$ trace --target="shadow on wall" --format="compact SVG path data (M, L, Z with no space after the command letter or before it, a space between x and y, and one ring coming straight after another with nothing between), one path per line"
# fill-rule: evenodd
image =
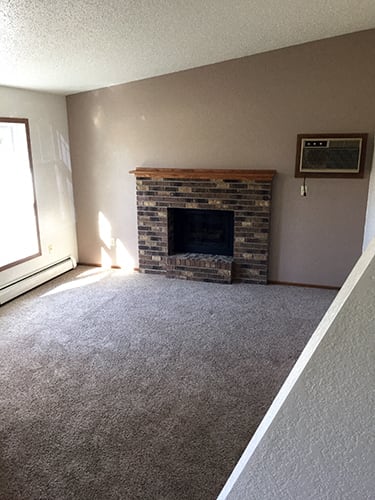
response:
M49 193L53 193L57 192L58 196L59 212L62 220L74 220L73 202L72 171L70 157L70 149L67 140L59 130L56 130L52 124L44 121L39 121L33 125L36 129L38 137L38 142L33 144L33 156L41 165L45 165L44 171L43 182L49 182ZM47 173L54 172L54 178Z
M103 214L102 210L98 212L98 229L101 246L101 266L104 268L109 268L113 266L118 267L127 271L131 271L134 269L135 263L134 259L133 259L123 243L119 238L113 236L112 226L107 217Z

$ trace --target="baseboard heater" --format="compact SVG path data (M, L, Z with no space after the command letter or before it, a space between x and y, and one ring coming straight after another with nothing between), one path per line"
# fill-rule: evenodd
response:
M73 257L70 256L66 258L21 277L11 282L0 288L0 305L50 280L76 267L77 263Z

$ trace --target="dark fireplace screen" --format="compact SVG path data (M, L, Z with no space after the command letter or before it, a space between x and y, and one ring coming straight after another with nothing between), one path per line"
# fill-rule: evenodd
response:
M184 253L200 253L233 256L233 245L234 215L234 211L214 210L184 209L175 208L177 209L168 209L169 229L169 254Z

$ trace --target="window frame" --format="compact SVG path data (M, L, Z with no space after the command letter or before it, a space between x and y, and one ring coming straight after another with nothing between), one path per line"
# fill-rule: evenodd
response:
M18 265L36 258L42 255L39 221L37 204L35 184L34 171L32 157L31 144L29 124L29 120L26 118L22 118L0 117L0 123L20 123L25 125L26 140L27 144L27 149L29 161L29 167L31 175L31 185L33 192L34 202L33 206L35 218L36 228L36 233L38 248L38 252L33 254L9 263L4 265L5 266L0 266L0 272Z

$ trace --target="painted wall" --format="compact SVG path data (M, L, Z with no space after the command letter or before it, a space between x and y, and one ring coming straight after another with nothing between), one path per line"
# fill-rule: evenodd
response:
M36 92L4 87L0 87L0 117L11 117L28 118L29 122L35 185L39 219L42 255L34 259L0 272L0 286L70 255L77 258L77 251L74 206L73 201L72 179L68 138L67 114L65 97ZM53 249L48 249L51 244Z
M375 376L374 359L375 352L374 331L375 299L375 241L374 239L353 270L304 350L218 498L218 500L288 500L292 499L369 500L374 498L375 478L373 471L374 455L373 427L375 398L373 388Z
M374 153L372 167L370 174L370 177L368 193L368 201L366 215L365 229L364 233L363 250L365 250L370 241L375 237L375 151Z
M372 97L375 81L375 66L369 62L375 59L375 30L363 32L307 44L155 78L67 97L78 232L79 256L81 262L100 263L103 251L117 264L115 248L105 244L98 228L98 218L104 216L113 238L117 238L126 255L137 261L135 181L127 172L136 166L188 168L228 168L277 169L278 173L274 185L271 237L270 279L274 280L325 285L341 285L361 253L372 145L371 134L365 179L308 179L308 197L300 197L301 180L294 178L296 141L297 133L330 132L372 132L375 128L375 102Z

